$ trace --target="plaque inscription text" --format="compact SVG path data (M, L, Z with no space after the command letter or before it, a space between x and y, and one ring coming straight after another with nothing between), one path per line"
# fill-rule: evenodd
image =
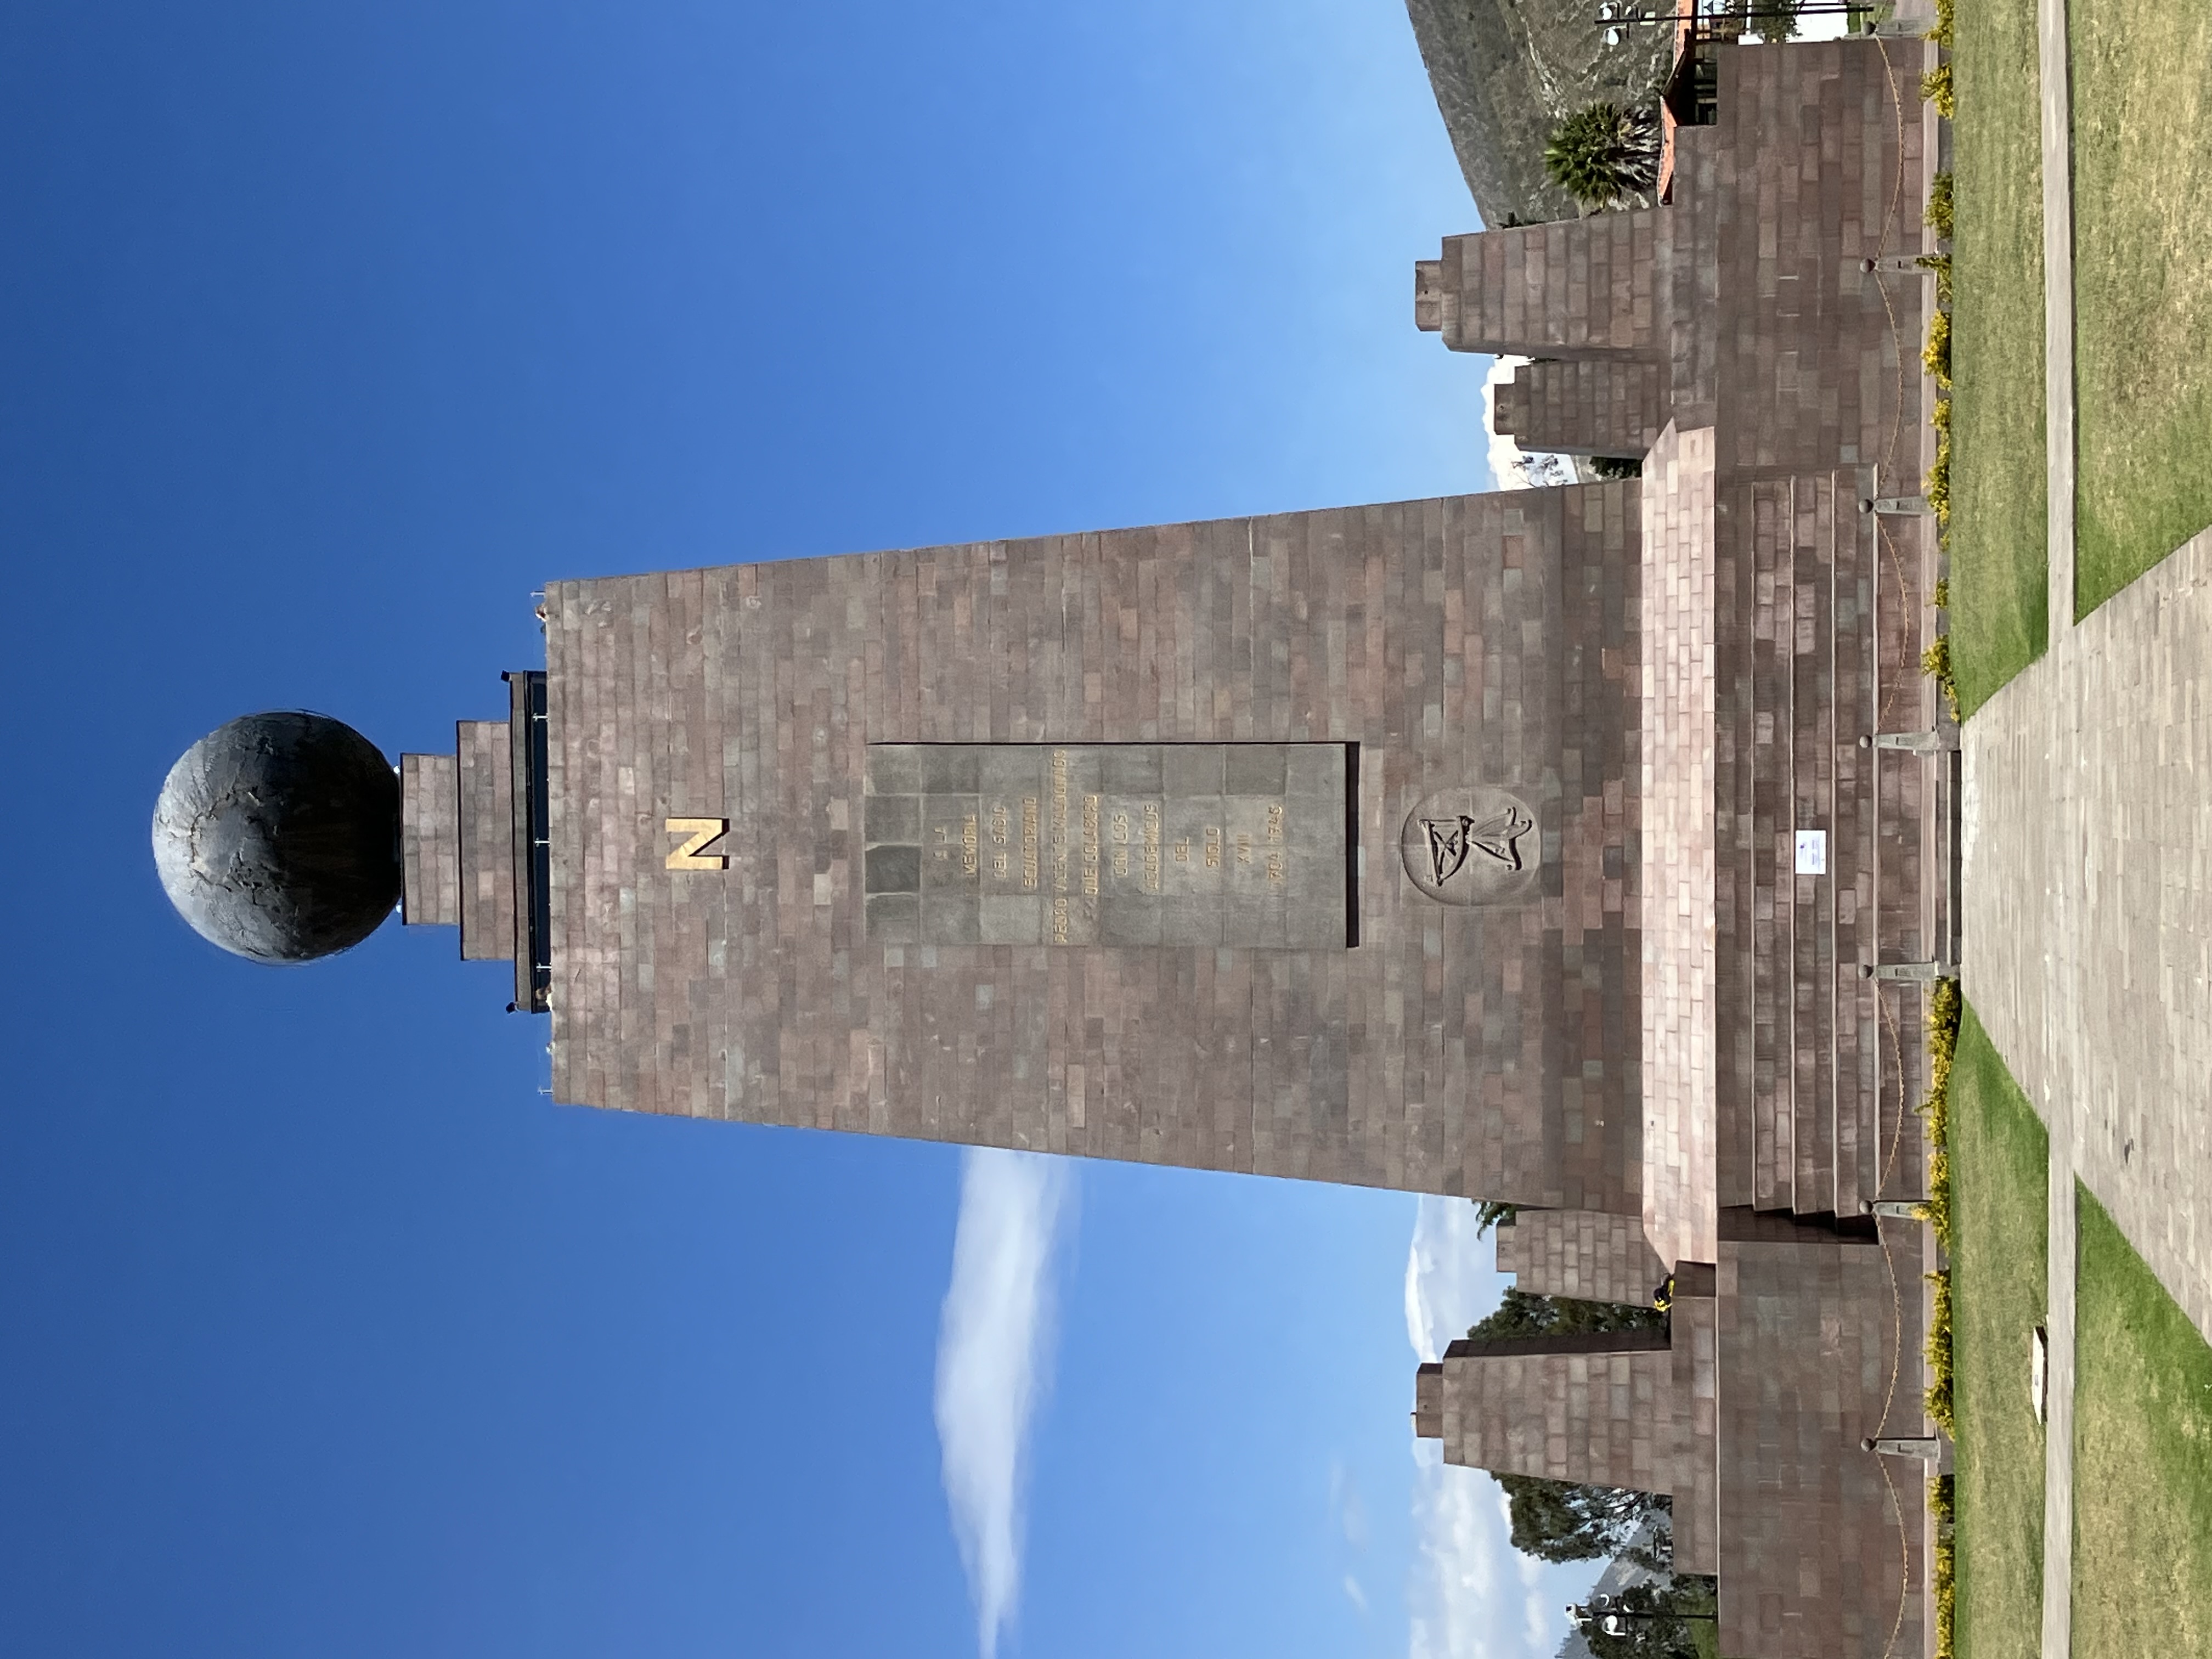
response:
M1328 744L872 744L866 753L865 883L868 938L886 944L1342 948L1349 942L1351 834L1346 808L1350 764L1346 745Z

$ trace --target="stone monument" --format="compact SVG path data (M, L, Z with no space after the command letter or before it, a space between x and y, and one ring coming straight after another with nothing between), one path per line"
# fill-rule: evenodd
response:
M1415 1425L1455 1462L1671 1493L1680 1566L1718 1574L1723 1652L1856 1656L1921 1650L1930 1628L1923 1490L1861 1442L1919 1433L1920 1231L1871 1216L1872 1201L1921 1191L1916 986L1872 970L1948 955L1946 774L1930 757L1871 741L1936 719L1918 664L1936 552L1916 506L1928 392L1912 362L1928 301L1919 213L1934 148L1911 88L1925 49L1878 38L1786 47L1718 46L1686 32L1678 73L1711 92L1670 124L1666 200L1653 209L1455 238L1416 270L1415 319L1457 349L1527 355L1498 410L1528 447L1643 456L1640 480L549 585L544 668L509 672L505 718L460 722L453 753L401 757L396 792L356 783L358 833L328 852L335 762L299 769L298 810L255 815L210 779L222 732L179 763L155 825L162 877L194 925L228 947L287 961L353 944L397 892L406 924L458 926L462 955L514 963L513 1007L550 1017L554 1096L579 1105L1030 1149L1504 1200L1523 1207L1498 1250L1527 1289L1638 1302L1673 1275L1672 1332L1459 1344L1417 1377ZM356 755L326 724L270 715L255 727ZM1817 871L1793 860L1803 832L1826 849Z

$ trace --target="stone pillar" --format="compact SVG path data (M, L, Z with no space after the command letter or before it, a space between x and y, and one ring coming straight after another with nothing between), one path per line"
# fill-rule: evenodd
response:
M409 925L455 925L460 917L455 759L453 756L407 753L401 757L403 921Z
M1523 365L1495 393L1495 427L1501 434L1511 434L1522 449L1592 456L1641 457L1650 449L1666 422L1666 389L1658 362L1543 361Z
M459 926L462 957L473 960L514 960L518 928L514 767L510 721L463 720L458 723L453 754L405 754L401 757L403 921L409 925Z
M1455 350L1570 359L1647 357L1657 362L1663 354L1655 287L1656 259L1661 246L1661 210L1645 210L1445 238L1440 259L1416 263L1416 326L1440 332L1447 346Z
M1441 1440L1445 1462L1505 1474L1668 1494L1674 1501L1676 1561L1684 1572L1718 1571L1717 1441L1717 1308L1711 1272L1686 1275L1690 1294L1678 1295L1668 1328L1454 1342L1439 1362L1422 1365L1417 1374L1413 1424L1417 1436Z
M1650 1305L1655 1290L1670 1270L1649 1243L1641 1217L1576 1210L1522 1210L1515 1220L1499 1224L1495 1231L1498 1268L1516 1274L1518 1288L1525 1291L1587 1300Z

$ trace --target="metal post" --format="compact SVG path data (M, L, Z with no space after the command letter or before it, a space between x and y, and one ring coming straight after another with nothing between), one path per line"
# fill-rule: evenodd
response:
M1943 1446L1941 1437L1886 1437L1862 1439L1862 1449L1881 1455L1911 1457L1930 1462L1940 1461Z
M1954 963L1940 960L1914 962L1862 964L1861 977L1880 981L1897 981L1917 982L1929 982L1956 976L1957 969Z
M1878 749L1905 751L1925 756L1959 750L1960 744L1960 731L1955 726L1944 725L1925 731L1875 733L1870 745Z

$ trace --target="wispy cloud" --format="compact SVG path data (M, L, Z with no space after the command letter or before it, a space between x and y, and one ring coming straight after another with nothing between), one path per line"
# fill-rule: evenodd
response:
M1464 1200L1424 1195L1418 1201L1405 1278L1405 1307L1409 1341L1420 1362L1437 1360L1445 1345L1462 1334L1472 1323L1498 1305L1510 1279L1495 1272L1493 1243L1477 1231L1477 1206Z
M1365 1507L1354 1472L1340 1460L1332 1462L1330 1475L1329 1502L1346 1545L1354 1553L1364 1551L1370 1540L1370 1529Z
M1018 1604L1029 1433L1035 1412L1048 1384L1054 1320L1054 1256L1072 1206L1073 1184L1063 1160L981 1148L965 1153L951 1282L943 1306L934 1395L946 1501L976 1609L979 1646L984 1659L992 1659Z
M1329 1503L1331 1512L1344 1544L1346 1569L1340 1581L1343 1594L1364 1619L1370 1613L1370 1601L1358 1574L1371 1537L1370 1523L1354 1469L1340 1460L1332 1462L1329 1482Z
M1512 1549L1504 1492L1486 1474L1444 1464L1437 1442L1416 1440L1413 1505L1417 1545L1409 1603L1413 1659L1462 1656L1468 1659L1515 1659L1547 1651L1553 1621L1545 1608L1543 1567ZM1475 1206L1462 1200L1424 1196L1419 1202L1406 1273L1405 1306L1409 1343L1421 1362L1438 1358L1444 1346L1498 1303L1509 1279L1495 1272L1493 1246L1477 1233Z
M1500 1568L1509 1568L1513 1555L1496 1485L1477 1472L1444 1465L1436 1442L1416 1442L1417 1475L1413 1499L1417 1540L1413 1592L1410 1600L1410 1650L1414 1659L1492 1659L1493 1655L1516 1653L1521 1644L1510 1638L1502 1648L1497 1638L1516 1623L1510 1601L1501 1595Z
M1516 1553L1515 1565L1522 1591L1524 1637L1532 1652L1544 1652L1560 1638L1561 1631L1553 1617L1551 1605L1541 1594L1546 1576L1543 1563L1531 1556ZM1510 1511L1502 1492L1498 1495L1499 1511L1510 1535Z

